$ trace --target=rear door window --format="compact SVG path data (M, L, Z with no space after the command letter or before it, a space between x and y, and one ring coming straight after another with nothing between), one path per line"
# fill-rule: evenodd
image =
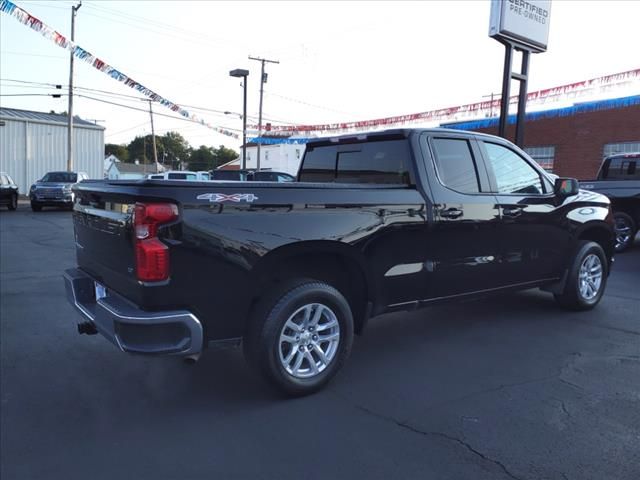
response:
M434 138L433 142L437 172L442 183L449 188L458 192L471 194L480 192L480 185L477 167L469 141L465 139L445 138Z

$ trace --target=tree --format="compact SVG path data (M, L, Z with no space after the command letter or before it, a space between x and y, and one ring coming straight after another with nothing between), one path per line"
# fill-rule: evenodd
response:
M189 144L179 132L170 131L163 136L157 137L158 147L158 156L161 161L172 168L178 168L182 161L183 162L188 161L192 149Z
M153 160L152 143L152 139L150 134L145 136L137 136L127 145L128 155L128 161L132 162L138 159L141 164L148 163Z
M209 147L202 145L197 149L192 150L191 154L189 158L189 170L196 171L207 171L212 169L216 158L216 151L213 147Z
M234 160L238 158L239 154L232 149L228 148L221 144L218 149L215 149L215 154L214 163L212 168L216 168L224 164Z
M105 156L113 155L117 157L120 161L124 162L128 161L128 157L129 153L126 145L106 143L105 146Z

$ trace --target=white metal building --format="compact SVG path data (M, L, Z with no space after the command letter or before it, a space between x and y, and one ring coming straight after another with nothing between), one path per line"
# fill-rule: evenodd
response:
M305 144L291 144L283 143L281 144L269 144L261 145L261 158L260 167L263 169L271 169L275 171L288 173L295 176L297 174L300 163L305 150ZM250 142L247 146L246 168L256 168L257 160L257 145ZM239 169L242 163L242 147L240 147L240 154L237 159L224 165L222 168L229 169Z
M150 164L128 163L117 161L118 162L113 161L105 173L105 177L111 180L138 179L143 179L149 174L163 172L166 170L160 163L156 164Z
M17 184L21 194L28 194L30 185L49 171L65 171L67 164L67 116L62 114L54 114L8 108L0 108L0 170L11 175ZM74 116L74 171L87 173L89 178L102 179L104 166L104 128Z

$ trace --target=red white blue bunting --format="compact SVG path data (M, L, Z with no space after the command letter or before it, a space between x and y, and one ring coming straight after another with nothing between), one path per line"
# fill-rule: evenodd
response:
M497 99L411 114L368 120L314 125L271 125L266 130L270 135L279 134L293 134L303 132L325 132L348 131L367 129L383 126L400 125L415 122L423 122L447 120L452 121L464 118L476 118L488 115L492 112L499 112L501 101ZM611 88L640 81L640 69L632 70L565 85L527 93L527 105L541 104L557 99L578 97L598 91L606 91ZM512 96L509 104L517 103L517 96Z
M178 105L163 97L121 72L68 39L38 19L8 0L0 0L0 11L14 17L21 23L29 27L55 43L59 46L72 52L77 58L90 64L97 69L114 79L134 89L143 95L188 119L207 127L221 134L235 138L239 138L238 134L226 129L214 126Z

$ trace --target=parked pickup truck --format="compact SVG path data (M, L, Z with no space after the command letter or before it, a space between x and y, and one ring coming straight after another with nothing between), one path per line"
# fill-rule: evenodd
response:
M580 183L582 188L600 193L607 196L610 200L615 224L616 241L615 248L616 252L621 252L627 249L632 245L640 224L640 153L628 153L624 154L617 154L606 157L603 161L596 180L585 181Z
M504 291L542 287L552 293L562 306L578 310L594 308L603 295L614 252L613 222L607 197L578 189L576 179L551 178L519 148L498 137L457 131L405 129L314 140L308 143L296 183L255 182L85 181L74 187L76 198L73 215L78 266L64 275L69 300L81 314L80 333L100 333L123 351L144 354L172 354L196 360L206 347L241 343L248 361L288 395L306 395L324 386L343 365L351 349L354 333L361 332L370 318L387 312L410 309Z

